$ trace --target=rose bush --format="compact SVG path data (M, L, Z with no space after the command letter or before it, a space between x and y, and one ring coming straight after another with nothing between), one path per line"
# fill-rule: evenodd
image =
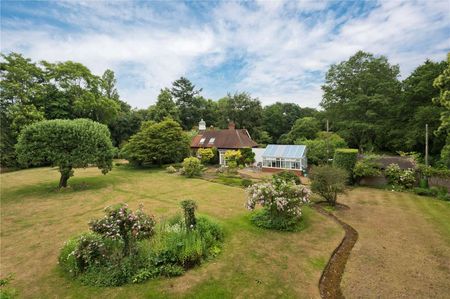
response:
M258 214L253 218L253 222L257 225L262 227L283 230L295 230L301 219L302 213L301 206L309 202L311 191L306 187L301 185L297 185L293 183L275 179L274 181L255 184L247 188L248 198L246 205L247 209L254 210L258 204L263 207L263 211Z

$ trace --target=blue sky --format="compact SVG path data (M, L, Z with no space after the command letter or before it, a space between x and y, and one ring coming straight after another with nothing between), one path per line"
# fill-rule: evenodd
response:
M400 65L403 78L426 59L443 60L450 48L450 1L391 1L226 1L193 1L189 2L167 1L1 1L1 52L17 51L34 60L62 61L69 60L81 62L100 75L107 68L115 71L121 97L135 107L145 108L154 103L161 88L167 87L180 76L185 76L202 88L204 97L219 99L229 92L246 91L257 97L266 105L277 101L294 102L302 106L318 107L322 94L320 87L330 65L346 59L360 49L388 57L391 63Z

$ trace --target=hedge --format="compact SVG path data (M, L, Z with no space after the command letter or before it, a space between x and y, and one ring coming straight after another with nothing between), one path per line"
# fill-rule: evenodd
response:
M358 150L356 149L336 149L335 152L333 162L333 166L341 168L345 170L350 174L351 174L357 160Z

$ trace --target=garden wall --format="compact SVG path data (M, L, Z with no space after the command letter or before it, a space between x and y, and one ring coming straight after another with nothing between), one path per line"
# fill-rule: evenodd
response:
M448 178L435 177L432 177L428 178L428 183L430 187L435 186L437 186L446 187L449 193L450 193L450 179Z

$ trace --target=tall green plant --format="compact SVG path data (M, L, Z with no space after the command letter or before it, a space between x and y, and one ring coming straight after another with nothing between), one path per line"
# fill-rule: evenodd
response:
M191 200L184 200L180 203L184 213L186 229L195 229L196 225L195 209L196 210L197 209L197 205L195 201Z

